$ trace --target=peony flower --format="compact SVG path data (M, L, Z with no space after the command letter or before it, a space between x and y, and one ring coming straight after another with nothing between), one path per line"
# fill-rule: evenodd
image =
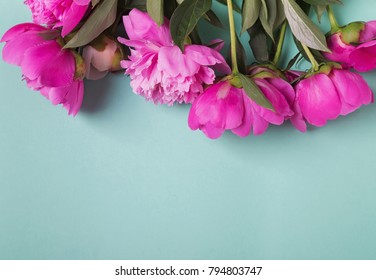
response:
M344 27L339 28L337 32L327 37L327 44L332 53L324 53L325 57L333 61L339 62L346 68L352 67L356 70L362 72L369 71L376 68L376 21L371 21L366 23L358 22L354 22Z
M106 76L109 71L117 71L121 69L120 62L123 57L123 54L121 49L115 41L106 36L102 35L101 36L88 45L83 49L83 57L85 62L86 68L86 73L85 78L92 80L97 80L102 78Z
M25 23L14 26L6 32L0 42L5 42L6 44L3 49L3 59L7 62L21 67L23 76L28 86L34 90L37 90L54 104L61 104L68 110L68 114L76 115L80 108L82 103L84 87L82 79L84 69L82 59L78 55L67 49L63 49L57 40L58 35L56 31L31 23Z
M130 75L132 88L136 94L143 96L148 100L158 103L171 105L175 102L182 103L191 103L204 89L203 84L212 84L215 78L214 70L209 67L218 66L223 72L230 72L230 69L222 56L218 51L205 46L197 45L186 45L183 53L178 46L175 46L171 37L170 33L168 20L166 19L163 25L159 26L152 20L148 14L135 9L133 9L128 16L124 16L124 24L129 40L122 38L117 39L122 43L132 48L131 53L128 59L121 62L121 66L126 69L125 73Z
M74 29L82 19L89 8L91 0L25 0L25 4L28 5L32 12L33 16L33 22L42 25L46 25L49 27L62 27L62 36L64 37Z
M346 115L356 110L363 105L366 105L373 102L374 99L372 91L364 79L359 74L351 72L347 70L328 65L319 69L322 70L313 74L300 81L296 86L296 97L294 105L295 116L292 118L292 122L298 123L301 125L294 125L302 132L306 131L306 125L302 122L306 121L315 126L324 126L328 120L336 119L340 115Z
M212 139L219 138L225 130L230 130L235 134L241 137L245 137L249 135L252 129L254 135L260 135L266 131L270 123L278 125L282 124L284 120L292 116L293 113L282 91L288 95L292 92L286 93L291 90L286 88L286 84L277 79L273 79L269 80L260 78L254 78L254 80L266 97L271 103L276 111L274 112L257 104L248 97L244 89L233 86L230 81L222 81L208 87L194 102L190 111L188 121L189 127L193 130L201 129L206 136Z

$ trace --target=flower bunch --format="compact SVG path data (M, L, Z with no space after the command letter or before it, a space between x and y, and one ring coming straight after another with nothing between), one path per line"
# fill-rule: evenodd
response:
M227 5L230 42L225 42L220 38L208 43L200 34L200 20L205 20L217 27L224 28L221 20L215 13L215 6L212 0L145 0L141 1L99 0L25 0L25 4L31 9L33 22L16 25L9 29L0 40L5 44L2 58L7 62L21 67L22 75L28 87L38 91L55 105L62 104L69 114L75 115L79 112L84 96L84 79L98 80L104 78L108 73L122 71L130 78L130 85L135 93L156 104L191 104L188 120L189 127L193 130L200 130L211 139L219 138L227 129L241 137L263 134L270 125L280 125L289 120L296 129L305 133L308 124L320 127L340 116L347 115L361 107L374 101L372 90L359 73L376 69L376 21L364 22L354 22L340 27L331 6L341 2L336 0L311 1L305 0L273 0L265 6L262 0L242 1L241 7L231 0L216 2ZM250 49L255 60L251 64L246 58L247 51L239 39L234 20L234 10L242 12L242 29L240 33L247 31L250 37ZM291 29L298 52L286 66L281 63L287 28ZM315 10L319 18L326 12L331 24L326 35L311 21L310 10ZM312 67L303 72L293 69L300 57L310 62ZM221 51L225 45L229 45L229 56L226 60Z

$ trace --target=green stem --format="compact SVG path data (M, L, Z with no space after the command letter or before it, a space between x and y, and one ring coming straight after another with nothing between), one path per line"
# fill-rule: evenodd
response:
M282 53L283 43L284 45L285 36L287 28L287 21L285 20L281 28L280 33L279 39L278 41L276 53L274 57L273 62L276 66L277 65L280 59Z
M236 32L234 17L233 7L232 0L227 0L228 12L230 29L231 49L232 69L232 73L235 74L239 72L238 67L237 60L236 43L237 45Z
M319 64L314 57L312 53L308 47L302 43L302 46L310 61L312 65L312 67L314 71L318 71L319 69Z
M330 5L328 5L327 9L329 20L331 25L332 31L337 30L339 27L339 25L337 21L333 11Z

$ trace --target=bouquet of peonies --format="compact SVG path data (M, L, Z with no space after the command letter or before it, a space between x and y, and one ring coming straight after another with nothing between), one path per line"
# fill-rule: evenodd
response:
M154 103L171 105L185 103L192 104L188 118L189 127L194 130L199 129L212 139L220 137L226 129L243 138L252 132L256 135L264 133L270 124L280 125L288 119L299 131L306 131L307 123L316 126L324 126L328 121L350 113L374 100L372 91L363 78L353 70L360 72L373 70L376 66L376 21L366 22L353 22L341 27L337 22L331 6L340 3L340 0L244 0L240 1L224 0L218 2L227 6L230 37L230 43L219 39L209 42L200 36L199 21L204 20L219 28L223 28L221 20L212 9L212 0L24 0L32 13L33 23L25 23L14 26L3 35L1 42L5 43L3 50L3 60L21 67L23 77L28 87L38 91L55 105L62 104L69 114L76 115L80 109L84 94L84 79L99 80L109 73L125 70L125 74L130 76L131 86L135 93ZM298 52L288 65L281 65L281 57L287 28L291 29ZM309 16L312 9L319 19L325 14L329 17L331 28L325 36ZM313 66L305 72L295 71L291 68L302 58L308 60ZM242 46L238 36L244 33L250 35L249 51ZM240 13L242 18L242 30L236 32L233 13ZM226 60L220 52L225 43L229 43L229 56ZM255 61L251 66L246 64L246 53L252 51Z

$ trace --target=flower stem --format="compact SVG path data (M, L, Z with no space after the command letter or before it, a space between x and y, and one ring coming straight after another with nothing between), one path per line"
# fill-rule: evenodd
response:
M312 65L312 69L315 71L318 71L319 69L319 63L317 62L309 48L304 44L302 42L302 46L310 61Z
M239 72L238 68L237 59L236 45L237 45L236 31L234 17L233 7L232 0L227 0L228 12L230 29L231 49L232 69L232 73L235 74Z
M333 11L330 5L328 5L327 10L329 19L331 26L332 31L334 31L338 29L339 27L339 25L337 21Z
M287 22L286 19L282 25L279 36L276 53L274 57L273 62L276 66L277 65L280 59L282 52L283 45L284 43L287 26Z

